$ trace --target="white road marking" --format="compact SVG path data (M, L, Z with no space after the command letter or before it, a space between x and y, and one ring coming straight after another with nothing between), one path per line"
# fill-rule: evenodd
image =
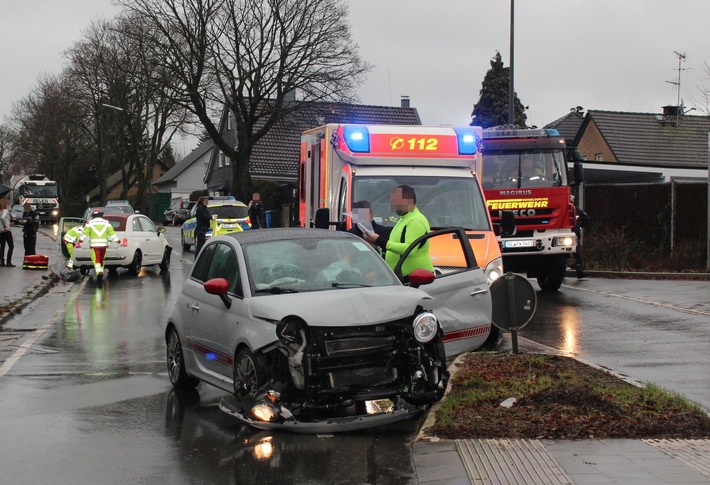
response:
M32 346L66 311L68 307L75 299L83 287L86 283L87 279L84 280L75 293L67 300L65 304L50 317L44 325L34 331L32 335L24 342L17 349L0 367L0 378L7 374L20 358L28 352Z

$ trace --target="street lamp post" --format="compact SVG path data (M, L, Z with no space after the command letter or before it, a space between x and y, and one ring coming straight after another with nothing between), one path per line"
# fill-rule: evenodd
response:
M514 0L510 0L510 5L510 69L509 83L508 124L514 124Z

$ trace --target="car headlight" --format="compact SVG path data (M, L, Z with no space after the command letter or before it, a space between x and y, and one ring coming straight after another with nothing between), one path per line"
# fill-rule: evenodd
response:
M501 257L492 260L486 267L484 273L486 277L488 284L490 285L501 276L504 274L503 267L503 262Z
M428 343L436 336L438 329L438 321L435 315L429 312L422 312L414 318L413 327L415 337L418 342L423 343Z

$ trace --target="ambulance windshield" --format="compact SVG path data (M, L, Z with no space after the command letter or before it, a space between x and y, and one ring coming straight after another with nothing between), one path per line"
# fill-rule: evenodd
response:
M448 227L462 227L468 230L483 231L491 231L484 198L475 179L470 177L406 176L354 176L352 201L369 201L376 222L388 226L393 226L400 217L391 209L390 195L395 186L408 185L414 188L416 196L416 206L427 218L432 229Z

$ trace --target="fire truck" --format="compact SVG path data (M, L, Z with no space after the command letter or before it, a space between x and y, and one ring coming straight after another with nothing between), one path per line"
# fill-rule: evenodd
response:
M505 127L498 127L483 130L482 164L479 169L489 212L494 225L504 226L503 221L514 219L514 224L508 224L509 229L500 231L498 239L503 257L505 271L524 273L529 277L535 277L542 291L554 291L560 288L568 266L572 264L577 239L572 230L575 223L576 210L572 201L570 185L582 183L583 177L581 155L577 150L568 149L558 131L553 129L521 129ZM568 174L568 158L574 159L574 170Z
M12 196L13 204L18 204L23 205L28 202L38 214L41 222L46 223L56 223L59 219L59 192L57 182L49 179L44 174L33 174L31 175L19 175L11 177Z

